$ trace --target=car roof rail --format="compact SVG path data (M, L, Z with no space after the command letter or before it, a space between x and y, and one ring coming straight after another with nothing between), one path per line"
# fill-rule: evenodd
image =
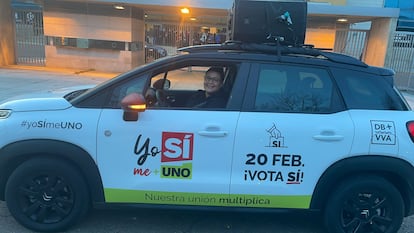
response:
M298 55L308 56L316 58L326 59L333 62L342 63L365 67L369 67L367 64L353 57L347 55L331 52L323 51L327 49L320 49L316 48L312 45L304 45L295 47L289 46L284 46L279 44L267 43L263 44L251 43L246 43L235 41L228 41L222 44L213 44L199 45L180 48L177 50L180 52L197 53L201 52L218 51L234 51L255 52L268 54L285 55Z

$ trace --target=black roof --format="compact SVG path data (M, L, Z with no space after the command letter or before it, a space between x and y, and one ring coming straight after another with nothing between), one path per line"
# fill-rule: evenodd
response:
M281 55L304 56L317 58L324 59L328 60L332 62L340 63L352 65L363 67L368 67L367 64L353 57L347 55L331 52L324 51L320 49L316 49L309 45L305 45L301 47L295 47L285 46L274 44L259 44L251 43L231 42L227 42L222 44L211 44L195 46L186 47L178 49L178 51L183 52L195 53L217 51L237 51L244 52L257 53Z

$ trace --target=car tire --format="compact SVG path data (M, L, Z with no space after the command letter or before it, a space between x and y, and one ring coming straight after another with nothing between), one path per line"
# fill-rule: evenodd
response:
M329 233L367 232L396 233L400 227L402 223L404 215L404 203L400 193L391 183L382 177L374 176L363 176L350 179L340 184L329 199L326 206L324 215L325 225Z
M5 195L7 205L10 212L17 221L24 226L34 231L47 232L63 231L85 216L90 206L89 192L86 184L82 176L76 168L70 164L60 160L44 158L28 160L17 167L8 180Z

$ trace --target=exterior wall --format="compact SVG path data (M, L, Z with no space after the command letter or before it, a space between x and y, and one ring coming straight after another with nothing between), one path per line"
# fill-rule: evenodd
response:
M145 41L145 22L142 20L137 19L133 18L132 21L132 30L131 34L132 40L130 41ZM136 67L145 63L145 54L142 50L140 51L132 50L131 55L131 68Z
M144 47L145 35L145 26L143 10L133 7L122 16L102 13L97 15L93 9L97 6L90 3L79 4L75 1L67 1L72 4L61 12L58 8L59 2L47 0L43 4L49 4L54 7L46 7L44 14L44 29L47 40L46 51L46 66L82 69L92 69L113 72L122 72L145 63ZM388 38L393 31L391 26L382 27L381 23L388 23L388 19L380 20L372 28L375 32L371 34L371 38L368 44L366 63L382 66L384 62L387 44L383 37ZM309 6L316 5L323 8L308 7L308 14L310 9L319 10L310 14L330 14L334 11L340 14L337 10L343 8L350 8L349 6L381 7L382 11L387 8L382 8L384 0L309 0L316 3ZM314 27L308 27L305 43L314 45L318 48L334 49L338 25L330 27L314 25ZM55 42L60 38L73 38L83 40L108 40L125 43L125 48L118 49L93 48L86 46L63 46ZM191 2L190 7L201 6L205 8L230 8L234 0L226 0L220 1L221 4L211 5L215 0L208 2L197 0ZM139 4L158 5L180 6L179 1L144 0ZM0 3L0 12L7 8L1 6L10 0L2 1ZM123 3L131 2L136 4L135 0L122 0ZM4 25L13 25L13 23L4 23L0 22L0 28ZM1 55L4 56L6 50L2 49ZM96 2L110 2L105 0ZM2 32L0 38L6 34ZM5 15L2 11L1 18Z
M184 0L186 1L180 0L138 0L140 1L134 0L99 0L99 2L108 2L112 4L116 2L126 4L135 4L150 5L167 6L190 7L204 8L217 9L229 9L232 7L233 3L234 0L208 0L210 1L202 0ZM264 0L267 1L275 1L273 0Z
M334 49L336 29L316 29L308 28L306 32L305 40L305 44L310 44L315 46L315 48Z
M400 8L400 13L397 28L398 31L407 31L414 32L414 1L389 0L385 0L385 7L396 8Z
M311 0L308 2L314 2L325 3L333 5L346 5L347 0Z
M14 31L13 27L14 23L12 19L13 19L11 12L12 12L11 7L11 0L1 0L0 3L0 66L6 65L10 65L15 63L14 41Z
M46 11L44 14L44 32L46 36L57 36L78 38L99 39L106 39L110 38L117 41L131 41L131 19L129 18L104 16L96 15L76 14L57 12L50 12Z
M92 50L88 50L77 48L67 48L52 46L45 46L46 58L46 67L54 67L74 69L87 70L96 70L106 72L124 72L132 68L131 64L132 58L132 53L128 51L119 51L103 50L96 49Z
M383 67L387 58L387 52L391 50L392 43L390 43L394 34L394 31L396 27L397 19L396 18L392 19L378 19L373 21L372 23L370 35L368 42L367 47L365 62L370 65Z
M207 1L203 0L193 0L189 1L175 0L171 0L167 1L163 0L140 0L139 3L145 5L150 5L173 6L197 7L201 8L222 9L230 9L233 4L233 0L211 0ZM308 2L314 2L325 3L333 5L340 5L357 6L380 7L384 7L384 0L308 0ZM135 4L138 2L135 0L120 0L116 1L112 0L99 0L99 2L117 2ZM262 0L265 1L275 1L273 0ZM298 1L296 0L290 0L293 1Z
M203 0L198 0L184 1L185 3L184 5L182 0L172 0L168 1L162 0L141 0L139 4L153 5L176 6L194 7L218 9L229 9L233 4L233 0L211 0L207 1ZM380 1L382 8L384 0L309 0L309 2L314 2L327 3L333 5L342 5L371 6L378 5ZM121 1L105 0L100 0L100 2L119 2L135 4L137 3L136 0L125 0ZM275 1L273 0L261 0L264 1ZM290 0L293 1L298 1L296 0ZM284 1L290 1L286 0Z
M50 37L74 38L100 40L106 40L126 42L144 41L144 35L133 33L137 31L144 32L144 25L143 20L131 18L97 15L91 15L56 12L50 12L46 11L44 14L44 26L45 36ZM136 50L132 50L125 45L125 50L119 50L100 48L88 48L70 47L55 45L53 39L49 40L46 46L46 66L55 67L83 69L89 70L89 69L112 72L123 72L131 69L136 66L144 63L143 59L137 59L143 56L143 48Z
M350 6L367 7L380 7L380 8L384 7L384 0L347 0L347 5Z

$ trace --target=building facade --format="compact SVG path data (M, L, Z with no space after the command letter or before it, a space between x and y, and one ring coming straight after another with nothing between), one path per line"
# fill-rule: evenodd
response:
M385 0L384 5L387 7L398 8L400 9L400 13L396 27L396 32L392 35L394 36L391 48L388 52L389 59L387 59L385 66L391 68L396 71L396 85L401 89L414 91L414 1L394 0Z
M186 1L142 0L138 2L133 0L114 1L100 0L71 0L65 1L41 0L23 1L24 4L35 4L41 7L41 16L17 7L21 0L13 0L10 8L14 11L16 37L22 36L23 40L17 38L12 41L20 41L15 47L17 52L15 60L23 63L33 61L39 65L87 70L95 70L113 72L122 72L148 62L148 51L159 55L165 52L172 55L178 47L206 43L220 43L226 40L229 15L233 4L233 0L212 0L208 1L196 0ZM308 2L307 30L305 43L317 47L348 54L359 58L371 65L384 66L393 36L399 14L399 8L384 8L384 0L367 0L362 2L355 0L313 0ZM44 63L37 63L38 59L20 59L34 54L20 54L29 51L36 53L30 46L40 45L44 48ZM369 27L362 29L352 29L352 26L364 22L369 22ZM33 22L42 22L42 30L38 30L39 25ZM184 7L188 11L181 11ZM41 37L45 40L35 39Z
M397 30L400 31L407 31L414 32L414 1L400 0L385 0L385 7L398 8L400 9L400 13L397 25Z

